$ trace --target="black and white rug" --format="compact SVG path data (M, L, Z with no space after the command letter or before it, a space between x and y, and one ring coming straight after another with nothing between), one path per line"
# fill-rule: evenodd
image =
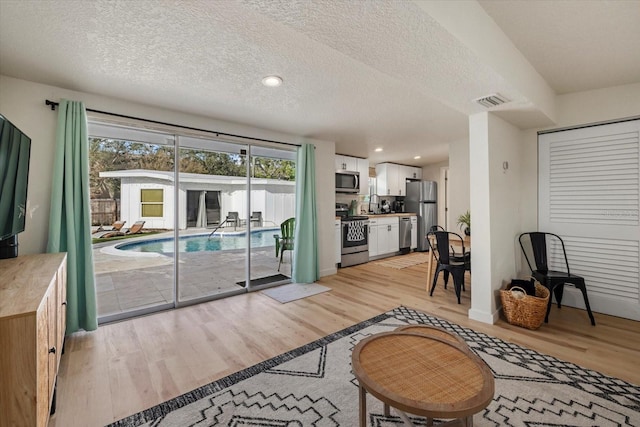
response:
M362 339L373 334L394 329L403 324L425 324L441 326L462 336L473 350L489 365L495 377L495 398L486 409L474 416L474 426L640 426L640 387L489 336L405 307L393 310L246 369L112 424L110 426L268 426L272 427L339 426L358 426L358 387L350 366L352 348ZM369 426L383 427L404 426L402 421L392 409L390 417L384 417L382 404L369 394L367 404ZM414 425L426 426L423 418L411 417Z

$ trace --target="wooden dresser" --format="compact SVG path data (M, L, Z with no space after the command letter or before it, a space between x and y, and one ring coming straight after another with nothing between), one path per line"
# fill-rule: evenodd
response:
M66 320L66 253L61 253L20 256L16 258L0 260L0 426L47 426L64 339Z

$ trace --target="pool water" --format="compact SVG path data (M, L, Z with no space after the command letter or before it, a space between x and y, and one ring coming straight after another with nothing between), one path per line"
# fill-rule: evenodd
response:
M245 232L236 234L220 233L215 233L210 239L208 235L203 235L181 236L179 239L179 252L221 251L246 248L247 241ZM140 252L173 253L174 249L174 238L164 238L137 242L125 243L116 246L116 249L127 251ZM255 231L250 233L251 248L260 247L275 246L274 234L280 234L280 228Z

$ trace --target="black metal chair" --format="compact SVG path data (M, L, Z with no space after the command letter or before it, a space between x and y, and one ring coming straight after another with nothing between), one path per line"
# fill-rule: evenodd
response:
M461 303L460 297L461 291L464 287L464 276L467 268L467 264L464 260L466 256L466 252L463 238L456 233L443 231L430 231L427 235L427 240L432 251L436 259L436 270L434 275L430 292L430 296L432 296L437 283L437 279L440 271L444 271L444 287L446 288L450 273L453 277L455 293L459 304ZM459 244L462 250L460 255L463 261L456 260L450 253L449 250L452 239L459 240Z
M581 291L591 324L595 326L595 320L591 310L587 295L585 280L584 278L571 273L568 262L564 243L561 237L553 233L541 232L526 232L519 235L519 242L527 263L531 271L532 276L551 291L555 296L558 308L561 308L561 303L565 284L571 284ZM548 244L554 247L553 255L557 257L558 262L563 262L566 267L566 271L552 270L549 269L549 261L547 247ZM529 248L532 253L535 269L532 265L525 249L526 237L528 237ZM549 298L545 320L547 324L553 298ZM563 260L559 258L560 254L559 247L561 247ZM523 237L525 237L525 241L523 244Z
M471 252L467 250L464 254L460 253L456 253L456 252L452 244L449 249L451 249L450 256L454 261L461 262L465 262L465 269L469 272L471 269ZM446 231L445 228L439 225L434 225L430 227L430 232L442 231ZM465 290L464 283L463 284L463 290ZM445 288L446 290L446 283Z

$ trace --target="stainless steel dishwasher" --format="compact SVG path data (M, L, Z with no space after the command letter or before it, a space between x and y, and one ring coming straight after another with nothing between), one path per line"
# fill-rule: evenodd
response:
M405 254L411 252L411 230L412 226L410 217L401 217L399 227L399 249L401 253Z

